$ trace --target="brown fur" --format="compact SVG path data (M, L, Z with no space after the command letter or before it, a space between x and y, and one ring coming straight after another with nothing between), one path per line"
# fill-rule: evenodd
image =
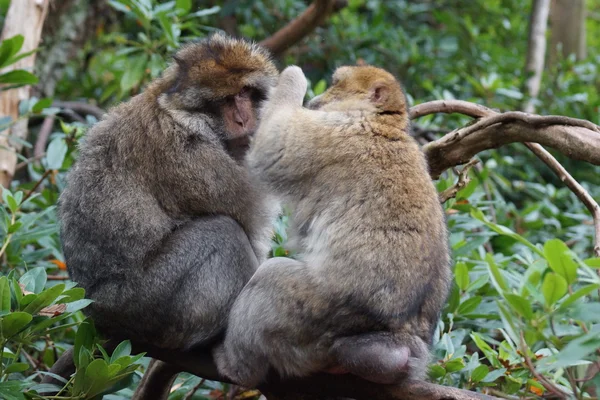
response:
M241 384L253 385L263 380L270 366L283 375L304 376L321 370L346 371L376 382L393 383L408 376L421 377L424 373L433 333L448 292L450 279L449 254L444 216L422 152L408 132L408 117L405 97L399 84L389 72L373 67L342 67L335 72L332 87L309 103L309 109L301 108L307 82L299 68L291 66L282 73L276 90L264 109L264 115L248 156L249 164L256 174L292 207L292 237L296 243L300 259L274 258L262 265L239 296L231 312L224 345L215 352L217 363L222 372Z

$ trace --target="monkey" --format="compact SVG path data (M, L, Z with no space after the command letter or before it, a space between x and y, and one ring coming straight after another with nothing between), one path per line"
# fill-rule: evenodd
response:
M224 341L213 349L213 354L219 371L240 385L252 387L264 381L273 370L282 377L303 377L319 372L352 374L380 384L398 383L407 378L420 379L424 376L435 329L449 290L451 269L445 217L422 152L410 134L406 98L399 82L387 71L371 66L343 66L334 71L331 88L302 107L308 84L300 67L290 66L282 72L275 90L267 102L247 157L250 170L292 209L290 235L298 250L296 259L281 257L271 258L261 265L237 298L230 313Z
M67 185L59 200L60 231L68 272L94 302L86 310L101 333L111 338L132 339L164 349L185 350L209 345L222 335L233 301L268 254L273 219L277 208L259 181L250 175L243 156L256 129L260 110L279 74L267 50L249 42L215 33L206 39L185 46L176 52L173 63L140 94L114 108L86 134L79 148L79 157L67 178Z

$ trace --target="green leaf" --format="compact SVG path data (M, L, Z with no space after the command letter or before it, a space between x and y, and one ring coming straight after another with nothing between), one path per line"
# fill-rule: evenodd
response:
M471 381L476 383L481 381L482 380L487 376L489 372L489 368L485 365L480 365L474 369L471 374Z
M85 291L83 288L77 287L64 291L62 295L66 297L59 300L58 303L71 303L80 300L84 299L85 295Z
M24 311L29 313L33 315L37 314L39 311L53 303L59 295L61 295L66 285L62 284L58 284L40 293L35 300L25 307Z
M55 170L61 169L64 162L65 157L68 151L68 147L64 138L59 137L52 140L49 145L47 151L46 160L48 169Z
M485 258L486 259L492 282L498 292L502 293L508 290L508 287L500 270L496 264L492 254L487 252Z
M176 8L186 14L190 12L192 7L192 1L190 0L176 0Z
M577 364L597 351L600 346L600 335L597 329L569 342L556 356L556 362L552 362L552 359L547 360L550 368L554 369Z
M122 342L116 347L111 356L110 361L111 365L117 359L125 356L129 356L131 353L131 345L129 340L127 340Z
M567 293L568 285L566 280L560 275L556 274L550 271L544 278L542 286L542 292L544 296L547 306L552 306Z
M595 290L600 289L600 284L591 284L581 288L572 294L567 297L560 305L559 310L565 310L576 301L581 298L589 294Z
M315 96L322 94L326 89L326 81L322 79L321 80L317 82L313 89L313 92Z
M0 84L23 85L30 85L37 84L39 80L36 76L29 72L24 70L15 70L0 75Z
M77 368L82 368L83 354L80 355L84 350L91 349L95 341L96 336L96 332L94 327L90 320L87 319L79 325L75 339L73 350L73 357L75 364Z
M588 266L592 268L600 268L600 258L590 258L583 261Z
M0 69L12 63L10 62L14 55L18 53L24 43L24 39L23 35L17 35L3 40L0 46Z
M445 363L445 368L447 372L454 372L462 370L465 366L464 362L461 358L457 358L449 361Z
M18 333L28 325L32 321L33 317L29 314L25 312L15 312L2 317L0 324L0 331L2 337L6 339L11 337Z
M14 214L18 209L19 205L11 193L10 195L6 196L6 201L9 208L12 214L13 213Z
M492 349L483 339L478 333L472 332L470 335L473 340L477 346L483 353L491 364L496 367L501 367L501 366L498 360L498 356L497 352Z
M32 109L33 113L38 113L42 111L42 110L51 106L52 104L52 99L50 98L44 98L36 102Z
M103 391L109 379L108 365L104 359L95 359L87 366L84 381L83 388L86 393L88 398L94 398L95 396Z
M68 303L66 311L70 313L72 313L80 310L86 307L94 301L90 299L81 299L83 300L79 300Z
M476 296L468 299L461 303L456 312L457 314L461 315L465 315L471 313L478 307L482 300L481 296Z
M507 293L504 296L511 308L517 312L522 316L528 320L531 320L533 317L533 313L531 305L529 301L519 295Z
M565 279L569 285L575 281L577 277L577 264L573 259L571 255L571 251L565 243L558 239L551 239L544 244L544 255L547 260L550 267L553 271L557 273Z
M482 382L490 383L495 381L506 374L506 368L500 368L488 373L484 379L482 379Z
M26 363L12 363L4 370L5 374L16 373L27 371L29 369L30 365Z
M4 314L10 312L11 306L11 293L9 281L5 275L0 278L0 312Z
M130 65L128 65L121 79L120 85L123 92L127 92L135 86L139 86L141 82L145 72L145 68L148 61L148 57L146 54L134 57Z
M457 262L454 271L455 275L455 280L459 288L463 291L467 288L470 282L469 273L468 268L464 262Z
M38 267L31 269L27 272L19 279L19 283L23 285L25 290L35 293L39 293L43 290L46 283L47 277L46 270L42 267Z
M488 227L495 232L501 235L509 237L523 244L539 255L544 256L543 252L525 238L506 227L501 225L498 225L487 220L484 215L482 211L478 209L472 209L471 212L471 216L476 219L484 223Z
M431 365L429 369L429 374L433 379L437 379L441 378L446 375L446 369L439 365Z

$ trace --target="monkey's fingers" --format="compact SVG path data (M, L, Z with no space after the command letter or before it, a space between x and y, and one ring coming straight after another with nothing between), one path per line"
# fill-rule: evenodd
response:
M301 68L297 66L288 66L280 75L278 84L273 97L274 104L279 105L285 105L302 106L303 102L308 86L307 81Z

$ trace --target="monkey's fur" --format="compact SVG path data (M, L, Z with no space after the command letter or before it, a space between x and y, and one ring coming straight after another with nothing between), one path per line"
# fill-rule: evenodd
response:
M351 373L379 383L393 383L408 377L421 377L424 373L434 330L449 289L450 263L444 214L428 172L425 159L416 142L410 137L406 100L399 84L390 73L374 67L341 67L334 73L332 87L309 104L310 110L302 107L307 83L299 67L289 67L281 74L277 88L267 103L248 157L251 169L293 208L292 220L301 259L274 258L261 265L236 301L230 315L224 345L215 350L216 361L221 372L240 384L253 386L262 381L271 366L283 376L304 376L320 371Z
M185 349L210 342L223 331L229 310L235 298L266 256L270 237L272 207L258 182L250 176L245 165L235 158L245 136L253 133L256 114L270 87L275 85L278 73L265 50L244 41L215 35L203 41L186 46L175 55L175 62L141 94L111 110L105 118L91 129L81 146L79 159L68 177L68 186L60 198L61 235L69 273L95 302L88 309L101 331L113 337L130 338L165 348Z

